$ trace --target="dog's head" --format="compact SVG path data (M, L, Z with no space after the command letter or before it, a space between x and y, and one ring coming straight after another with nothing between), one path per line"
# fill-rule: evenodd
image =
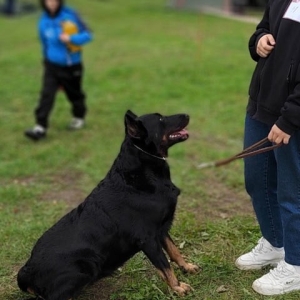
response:
M134 144L150 154L159 156L160 157L168 157L168 149L175 144L187 140L189 136L188 132L185 128L189 122L189 116L186 114L179 114L168 116L163 116L157 113L143 115L139 117L129 110L125 115L125 131L127 136L132 139Z

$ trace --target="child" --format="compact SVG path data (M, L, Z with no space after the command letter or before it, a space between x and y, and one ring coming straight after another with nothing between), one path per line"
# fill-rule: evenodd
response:
M55 96L57 91L62 88L71 104L73 118L69 126L70 129L81 129L84 125L84 119L86 112L85 95L82 89L82 81L83 65L81 56L82 46L92 40L91 33L75 11L63 5L63 0L41 0L41 4L44 11L39 22L39 34L42 46L44 61L44 71L43 84L38 105L35 112L36 125L31 129L25 131L25 136L36 141L46 137L49 116L54 104Z

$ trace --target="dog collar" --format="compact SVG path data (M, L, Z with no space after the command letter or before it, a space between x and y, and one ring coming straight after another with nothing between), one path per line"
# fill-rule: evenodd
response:
M166 161L166 158L164 157L160 157L147 152L142 149L134 144L133 144L137 149L146 154L155 158Z

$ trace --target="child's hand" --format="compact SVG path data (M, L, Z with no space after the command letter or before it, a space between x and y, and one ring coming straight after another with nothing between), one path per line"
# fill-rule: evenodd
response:
M59 38L60 38L60 42L61 41L64 43L69 43L70 41L70 35L66 34L67 33L62 33Z

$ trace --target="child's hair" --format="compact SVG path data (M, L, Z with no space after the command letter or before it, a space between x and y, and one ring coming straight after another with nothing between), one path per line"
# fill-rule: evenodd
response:
M64 3L64 0L56 0L59 4L57 11L56 10L55 15L57 15L61 9ZM47 7L46 8L45 0L40 0L40 4L43 10L47 12L48 13L50 13Z

